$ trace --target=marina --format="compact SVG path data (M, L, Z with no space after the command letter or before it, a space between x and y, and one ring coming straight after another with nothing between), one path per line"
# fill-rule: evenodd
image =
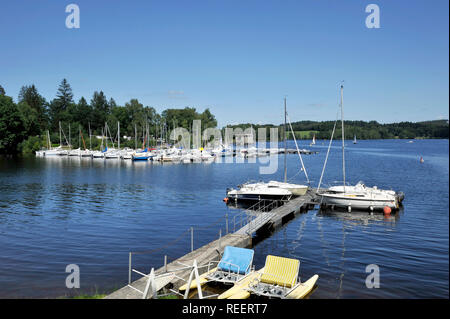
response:
M0 299L106 299L115 304L119 299L143 299L146 306L171 318L277 316L287 313L303 316L308 305L317 313L317 303L299 299L384 299L400 306L399 299L449 299L449 227L448 0L429 3L423 0L368 3L325 1L199 1L135 1L85 1L63 4L52 1L28 1L26 11L19 2L5 1L2 7L3 42L7 48L0 55Z

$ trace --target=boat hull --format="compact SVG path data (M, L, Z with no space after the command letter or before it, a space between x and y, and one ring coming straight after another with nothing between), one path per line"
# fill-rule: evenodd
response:
M265 268L263 268L258 271L254 271L249 274L245 277L236 283L229 289L224 292L218 296L218 299L246 299L250 297L250 293L246 290L251 282L260 276L264 269Z
M132 160L135 161L147 161L152 157L150 156L132 156Z
M301 187L297 188L287 188L293 195L297 196L301 196L305 195L308 189L308 187Z
M247 194L244 193L240 194L228 194L227 196L229 200L239 201L248 202L260 201L264 200L273 201L286 199L287 195L283 195L263 194Z
M386 206L392 209L399 209L399 204L397 198L387 199L381 199L361 198L355 195L350 195L344 196L333 194L321 194L322 199L321 204L326 207L328 206L333 207L348 209L349 208L359 210L383 210Z
M319 277L317 274L308 279L305 283L299 283L292 291L287 294L285 298L288 299L302 299L308 295L311 292L315 285Z

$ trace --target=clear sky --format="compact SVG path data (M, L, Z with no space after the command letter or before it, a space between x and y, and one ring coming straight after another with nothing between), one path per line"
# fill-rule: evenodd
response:
M50 0L10 1L0 0L0 85L16 99L22 85L34 84L47 100L54 99L60 80L67 78L72 87L76 101L83 95L89 102L94 90L102 90L120 105L134 98L160 112L166 108L191 106L202 112L208 106L216 116L220 126L231 123L249 122L258 123L281 123L283 119L283 97L287 95L290 120L335 120L339 96L339 83L345 79L344 106L347 120L376 120L383 123L449 118L449 38L448 0L295 0L291 1L216 0L150 1ZM80 9L80 29L66 29L66 5L76 3ZM380 9L380 29L366 29L366 5L376 3Z

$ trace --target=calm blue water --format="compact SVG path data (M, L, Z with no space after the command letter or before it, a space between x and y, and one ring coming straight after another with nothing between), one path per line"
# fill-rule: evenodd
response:
M0 160L0 297L56 297L76 294L109 291L127 284L128 275L128 252L156 250L151 253L134 256L133 266L146 272L163 264L164 255L169 255L169 261L190 251L189 227L194 226L194 247L199 247L218 237L220 228L225 231L225 213L231 219L238 211L227 207L222 201L226 189L249 180L283 179L283 155L280 155L278 172L272 175L259 175L259 163L233 164L175 164L130 163L115 161L96 161L74 158ZM347 180L353 183L363 180L366 184L403 191L406 195L403 210L389 218L378 215L338 213L333 215L312 210L291 221L254 247L256 268L263 266L267 253L301 259L300 275L303 281L316 273L320 275L318 287L310 298L448 298L449 218L449 157L448 140L418 140L411 144L403 140L378 141L360 141L355 146L348 140L346 154ZM303 157L312 184L317 185L329 142L319 141L313 148L321 153ZM324 179L325 183L342 179L340 141L333 144ZM81 289L65 288L67 264L78 264L81 275ZM366 267L369 263L380 266L380 289L369 289L365 287ZM288 176L294 182L304 183L305 177L297 171L300 166L298 155L288 155ZM299 147L310 148L305 141ZM418 162L421 155L425 161L422 165Z

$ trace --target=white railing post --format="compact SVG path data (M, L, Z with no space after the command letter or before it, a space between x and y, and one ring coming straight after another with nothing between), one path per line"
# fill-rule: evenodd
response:
M226 234L228 234L228 214L225 215L226 221Z
M167 255L165 255L164 258L164 269L166 273L167 271Z
M191 227L191 253L194 249L194 240L193 235L194 237L194 229L195 228Z
M131 284L131 269L132 265L131 267L132 259L132 252L129 252L129 265L128 280L128 284Z

